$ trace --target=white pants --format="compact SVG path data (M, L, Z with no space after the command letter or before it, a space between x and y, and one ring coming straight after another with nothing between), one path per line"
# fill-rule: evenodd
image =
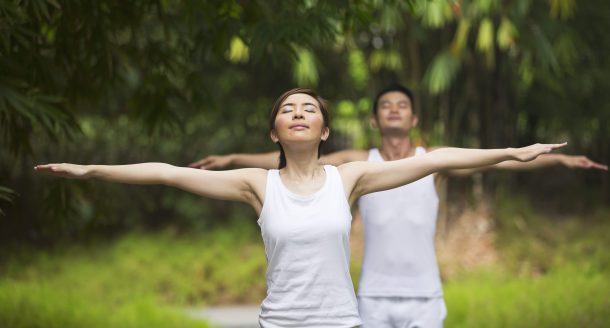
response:
M443 297L428 298L420 297L371 297L359 296L359 311L363 328L442 328L447 312Z

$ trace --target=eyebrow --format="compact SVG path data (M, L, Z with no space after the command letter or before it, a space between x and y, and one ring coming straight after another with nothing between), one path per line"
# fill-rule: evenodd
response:
M380 100L379 102L380 104L393 103L399 104L404 103L408 103L411 101L404 99L394 102L389 100Z
M284 104L280 107L291 106L295 106L295 104L293 103L286 103ZM318 106L316 104L307 102L308 103L304 103L304 105L311 105L317 108Z

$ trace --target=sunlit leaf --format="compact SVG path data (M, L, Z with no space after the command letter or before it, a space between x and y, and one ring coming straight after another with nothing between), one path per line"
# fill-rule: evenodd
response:
M402 61L401 56L399 52L395 50L390 50L392 51L388 51L386 58L385 64L388 69L394 71L398 71L402 69Z
M424 83L429 92L433 94L437 94L446 90L450 85L454 78L455 78L460 67L460 62L458 58L452 55L450 51L446 50L435 56L424 77Z
M486 15L490 13L492 9L496 4L498 0L474 0L472 4L476 9L478 15Z
M368 83L369 75L368 68L366 64L366 60L363 53L359 50L353 50L349 52L348 63L348 68L349 74L353 81L355 86L359 89L363 89Z
M466 45L471 24L469 19L461 19L459 22L458 27L453 40L452 44L451 49L454 55L458 55Z
M490 18L486 18L481 21L478 32L476 46L477 44L477 49L484 53L487 53L493 50L494 35L493 30L493 24Z
M374 50L371 54L369 59L371 70L374 72L378 72L383 66L385 59L385 55L383 51L379 50Z
M296 83L300 86L313 86L317 85L318 81L318 72L317 67L313 53L309 50L301 48L297 50L297 59L294 64L293 69L293 76Z
M497 33L497 41L498 45L501 49L505 50L514 45L518 32L516 28L513 24L508 18L504 17L501 22L498 28Z
M423 22L424 26L438 28L443 26L453 18L452 10L450 5L448 1L440 0L421 0L417 2L416 8L416 12L418 16L422 17Z
M227 56L230 61L236 63L243 63L249 61L249 49L239 37L233 37L231 41Z
M549 0L550 8L550 13L551 17L558 17L564 19L571 17L573 15L576 4L576 0Z
M354 103L348 100L341 100L337 105L337 112L340 117L354 117L356 114Z

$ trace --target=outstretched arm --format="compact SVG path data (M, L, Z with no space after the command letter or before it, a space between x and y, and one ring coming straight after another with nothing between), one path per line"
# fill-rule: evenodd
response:
M204 169L222 169L230 166L241 167L255 167L269 169L278 168L279 162L279 151L256 154L240 154L218 155L211 155L190 164L188 167ZM323 164L328 164L337 166L352 161L367 160L367 151L363 150L344 150L321 156L320 161Z
M534 170L548 167L561 165L571 169L593 169L605 171L608 171L608 166L591 160L585 156L579 156L560 154L544 154L533 160L528 162L506 161L493 165L484 167L467 169L451 170L441 172L447 175L454 176L467 176L479 172L487 170L502 170L523 171Z
M274 152L254 154L239 154L217 155L211 155L190 164L189 167L209 170L212 169L220 169L232 166L237 167L254 167L268 169L273 169L278 168L279 162L279 151Z
M357 162L345 164L340 167L346 192L349 196L350 202L365 194L389 189L404 185L436 172L447 170L487 166L496 164L503 161L512 160L523 162L531 161L541 155L567 144L537 144L521 148L491 149L485 150L479 149L444 148L433 151L421 156L417 156L389 162Z
M174 187L207 197L218 199L240 201L248 203L258 209L257 205L262 203L261 192L265 175L265 171L260 169L244 169L219 172L199 170L188 168L178 167L163 163L146 163L126 165L81 165L62 163L56 164L37 165L34 169L37 171L59 177L78 179L95 178L110 181L131 184L160 184Z

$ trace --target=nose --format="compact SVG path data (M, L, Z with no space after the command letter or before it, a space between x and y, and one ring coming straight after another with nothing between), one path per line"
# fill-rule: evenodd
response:
M303 113L303 109L302 109L298 106L296 106L295 110L293 112L293 120L296 119L302 119L304 118Z

